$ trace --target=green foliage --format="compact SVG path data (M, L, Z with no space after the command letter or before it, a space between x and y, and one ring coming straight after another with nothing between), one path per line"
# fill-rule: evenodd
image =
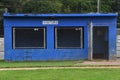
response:
M101 1L101 12L105 12L110 13L108 12L113 12L112 9L113 6L111 5L115 4L111 1L109 1L103 0L105 1Z
M19 2L22 4L20 4L21 8L20 6L16 11L16 12L25 13L60 13L61 11L62 4L61 4L59 0L54 0L56 1L52 0L25 0L27 1L23 1Z
M2 8L2 9L6 7L9 9L9 12L14 13L87 13L96 12L97 10L97 0L1 0L0 5L1 6L0 9ZM119 7L116 1L112 0L101 0L101 12L118 12L119 8L118 10Z
M96 12L97 10L96 5L97 7L97 3L96 2L88 1L90 2L85 1L81 3L82 10L82 14L83 13Z
M0 8L5 8L6 6L9 10L9 12L16 13L85 13L96 12L97 10L97 0L1 0L0 4L1 6L1 4L5 6L1 7ZM116 6L116 1L114 0L101 0L101 12L119 12L117 11L120 10L115 8L119 8L117 4Z

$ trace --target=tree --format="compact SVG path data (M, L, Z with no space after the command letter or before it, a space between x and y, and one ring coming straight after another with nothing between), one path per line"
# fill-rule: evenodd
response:
M19 2L19 0L1 0L1 2L4 6L2 7L7 8L8 8L8 11L12 13L16 13L15 12L18 6Z
M61 11L62 3L58 0L53 1L55 0L28 0L24 1L21 1L21 6L23 6L18 9L17 8L17 12L30 13L60 13Z

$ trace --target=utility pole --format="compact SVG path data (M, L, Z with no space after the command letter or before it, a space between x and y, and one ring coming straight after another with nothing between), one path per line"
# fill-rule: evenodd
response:
M97 13L100 13L100 0L97 0Z

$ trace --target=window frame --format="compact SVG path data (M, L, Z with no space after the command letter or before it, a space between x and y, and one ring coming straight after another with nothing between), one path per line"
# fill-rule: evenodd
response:
M83 26L63 26L65 27L61 26L63 27L59 26L55 26L57 27L54 27L54 34L55 32L54 37L54 42L55 40L54 45L55 43L54 48L57 49L79 49L77 48L81 49L84 48L84 32L83 34L84 30ZM72 29L79 28L80 31L81 29L80 33L81 37L80 35L80 44L81 42L80 47L58 47L58 44L57 39L58 41L57 33L57 29L59 28L66 29L64 28L70 29L71 28Z
M15 49L45 49L46 47L46 27L12 27L12 48ZM43 37L44 35L43 42L43 47L16 47L15 43L16 45L15 38L15 29L37 29L35 28L42 29L43 29Z

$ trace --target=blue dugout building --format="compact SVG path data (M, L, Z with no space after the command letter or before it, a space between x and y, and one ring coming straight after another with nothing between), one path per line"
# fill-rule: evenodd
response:
M36 61L43 60L41 61L48 60L73 60L88 59L92 60L93 59L106 59L110 60L116 58L116 29L117 13L110 13L106 14L99 13L79 14L15 14L5 13L4 16L4 35L5 53L4 57L5 61Z

